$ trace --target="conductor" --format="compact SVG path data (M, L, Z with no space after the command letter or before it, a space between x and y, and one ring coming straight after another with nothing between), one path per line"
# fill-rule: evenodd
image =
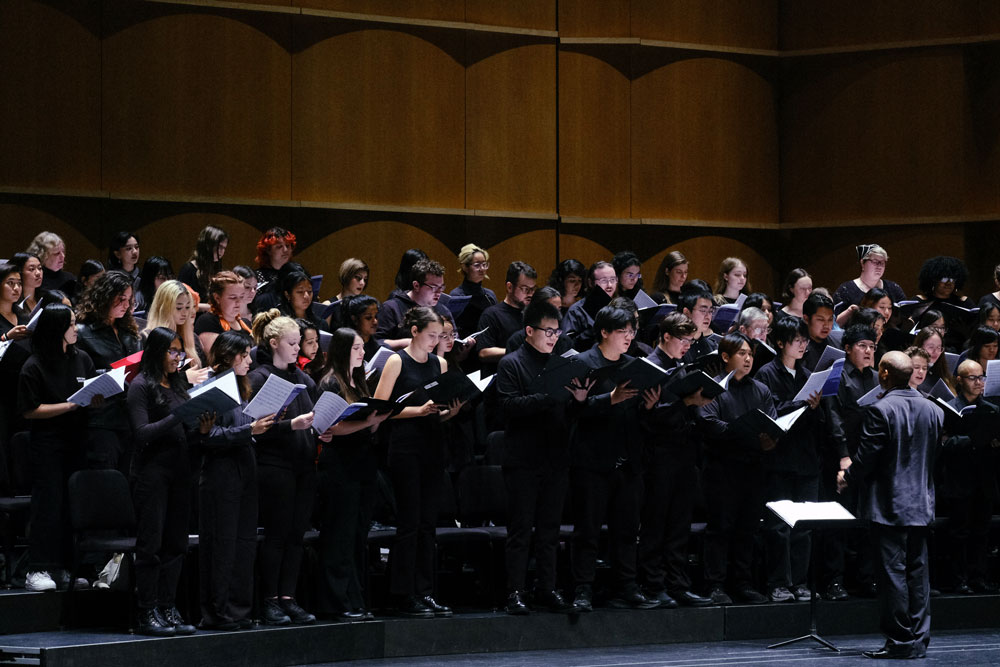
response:
M864 415L859 445L855 455L837 477L838 492L853 484L860 485L858 518L870 521L874 545L875 575L880 607L880 627L887 640L881 649L864 652L865 657L897 659L924 657L930 640L930 623L927 533L934 514L933 458L944 419L943 411L907 385L913 365L905 354L891 350L879 362L879 382L885 393Z

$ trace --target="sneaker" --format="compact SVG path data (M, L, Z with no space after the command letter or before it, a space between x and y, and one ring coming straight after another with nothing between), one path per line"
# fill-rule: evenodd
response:
M794 596L796 601L803 602L807 602L811 600L812 594L809 588L803 585L799 585L792 588L791 591Z
M291 618L284 611L276 598L264 600L262 612L263 621L267 625L283 626L291 623Z
M840 601L847 600L849 597L847 592L840 582L833 582L828 587L824 595L827 600L836 601Z
M173 627L176 635L189 635L195 633L196 629L193 625L186 623L180 613L175 606L162 608L159 609L160 616L167 624Z
M722 606L726 606L734 604L732 598L720 587L716 587L712 589L707 597L711 600L712 604Z
M736 593L736 597L741 603L754 605L766 603L768 598L750 586L748 585L740 588Z
M279 603L280 607L287 615L293 624L311 624L316 621L316 617L299 606L294 598L280 598Z
M56 584L48 572L42 571L28 573L25 580L25 590L36 592L56 590Z
M780 586L771 590L769 595L771 602L777 603L794 601L795 597L794 594L786 587Z

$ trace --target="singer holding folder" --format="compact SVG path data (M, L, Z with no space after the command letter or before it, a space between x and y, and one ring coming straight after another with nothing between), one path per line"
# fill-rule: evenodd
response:
M255 394L262 388L272 374L290 383L304 385L307 389L298 393L272 428L257 438L257 453L261 524L266 532L260 549L260 588L264 599L263 618L268 625L307 624L315 622L315 617L298 605L294 597L303 553L303 536L309 525L316 487L316 471L317 441L312 427L315 384L296 364L300 340L299 328L295 321L273 309L256 315L253 325L254 338L258 346L258 366L248 375Z
M441 500L444 468L440 422L456 415L462 404L456 400L444 410L429 399L418 406L406 407L393 419L388 452L388 465L397 505L397 536L390 555L390 593L398 599L398 614L414 618L431 618L453 615L450 608L437 602L433 596L435 529ZM418 392L447 370L447 362L432 353L442 335L444 318L435 310L424 306L412 308L403 315L401 326L407 345L387 361L375 392L376 399L395 401L409 392ZM418 262L413 270L421 271L422 262Z

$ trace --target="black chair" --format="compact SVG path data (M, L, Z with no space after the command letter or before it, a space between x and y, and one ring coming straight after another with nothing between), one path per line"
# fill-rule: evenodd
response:
M464 525L459 519L460 515L459 506L456 500L456 492L449 473L445 471L443 475L443 486L438 525L436 532L437 557L439 571L447 571L445 567L446 562L455 562L461 565L472 565L474 570L478 571L485 586L488 598L492 605L495 569L491 534L487 528ZM481 467L468 465L459 476L461 480L466 471ZM455 572L460 574L465 567L458 567Z
M117 553L134 554L136 549L135 527L136 519L128 482L122 473L116 470L82 470L71 474L68 485L71 519L73 530L74 561L69 584L71 611L71 618L74 623L76 606L74 600L75 581L79 574L86 554L100 554ZM134 567L126 567L129 577L129 624L131 629L134 624L136 604L134 574Z
M4 586L8 589L12 587L16 557L16 547L26 545L27 526L31 503L31 476L28 461L28 452L30 445L30 432L18 432L13 435L2 453L5 463L9 461L9 467L6 471L5 489L0 501L0 533L2 537L5 561Z
M491 466L498 466L502 465L504 454L505 441L504 438L505 434L504 431L492 431L487 437L487 442L485 460L486 465Z

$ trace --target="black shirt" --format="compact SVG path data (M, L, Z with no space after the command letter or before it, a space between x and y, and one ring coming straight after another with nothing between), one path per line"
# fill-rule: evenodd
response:
M187 285L197 293L202 303L209 303L207 290L201 286L198 280L196 266L190 261L183 264L178 273L177 279Z
M110 325L103 323L77 324L78 339L75 347L86 352L92 360L96 369L102 371L110 369L111 364L139 351L141 348L138 337L121 329L116 330ZM91 428L101 428L119 431L126 431L130 428L125 409L126 399L124 393L107 399L100 408L89 409L89 424Z
M487 329L477 339L477 352L493 347L506 348L506 344L511 335L522 329L522 311L504 302L500 302L486 309L480 318L476 330ZM495 372L497 362L482 362L483 374L487 375Z
M209 311L199 314L194 323L194 333L197 335L203 333L213 333L220 334L227 330L223 328L221 317L213 312ZM245 319L241 317L240 320L246 325L248 333L251 324Z
M499 303L496 295L492 290L483 287L482 284L464 280L461 285L450 291L450 296L471 296L472 298L457 319L458 332L461 337L465 337L483 328L482 326L477 327L482 313L488 308Z
M792 401L812 373L803 367L796 369L793 376L778 357L759 369L755 378L766 386L771 392L776 414L782 416L806 405L806 409L789 431L779 439L776 448L763 454L765 466L773 470L789 471L802 475L819 475L819 456L820 436L824 428L823 409L810 409L805 401Z
M801 362L801 367L811 372L815 370L822 355L829 343L828 339L824 339L820 341L810 338Z
M410 331L403 329L403 319L406 312L417 305L405 292L394 291L390 298L383 303L378 312L378 324L375 336L380 340L389 340L407 339L411 337ZM445 319L450 321L454 328L455 322L450 312L443 304L439 303L432 309Z
M777 416L770 390L765 385L746 375L741 381L731 377L724 392L707 405L699 409L699 415L702 419L707 438L707 455L718 460L760 463L763 452L758 438L745 435L741 430L730 428L730 424L748 412L759 409L773 418ZM721 381L725 376L718 376L716 381Z
M833 293L832 298L835 304L843 302L843 309L850 305L858 305L867 292L858 287L853 279L841 284ZM900 286L892 281L882 279L883 284L882 288L890 297L895 305L907 299L906 296Z
M700 439L695 427L697 420L697 407L685 405L681 399L671 404L661 404L648 411L641 410L641 424L644 436L644 442L647 447L671 449L674 456L682 456L685 463L694 464ZM646 358L667 371L682 367L683 363L679 360L669 357L658 345Z
M864 408L857 405L857 400L866 394L878 385L877 372L872 368L858 369L849 360L845 360L837 395L824 398L823 405L830 428L828 435L832 449L838 459L853 455L857 448Z
M62 403L83 386L83 380L95 375L94 365L87 353L77 349L74 353L43 361L37 354L31 355L22 367L18 381L17 408L21 415L42 405ZM55 437L67 447L75 447L75 442L85 434L88 417L88 408L79 408L62 415L47 419L28 419L32 435L42 434Z
M273 374L293 384L302 384L306 386L306 390L299 393L286 409L282 418L265 433L257 437L257 456L259 464L294 470L298 472L304 472L314 468L317 451L316 437L312 428L294 431L291 427L291 420L312 410L316 388L313 380L292 363L285 370L280 370L268 363L259 366L250 372L248 376L254 395L266 382L268 377Z
M393 420L390 441L391 449L413 452L440 452L441 432L440 418L436 414L421 417ZM396 353L401 361L401 368L392 390L390 400L395 401L404 394L416 390L420 393L423 387L431 382L441 374L441 362L439 357L430 353L427 360L422 363L415 360L403 349Z
M134 434L137 456L140 466L151 456L169 451L187 454L189 437L193 440L200 438L196 430L186 431L182 421L171 412L186 401L187 397L174 390L163 387L143 373L138 373L128 388L127 397L128 414Z

